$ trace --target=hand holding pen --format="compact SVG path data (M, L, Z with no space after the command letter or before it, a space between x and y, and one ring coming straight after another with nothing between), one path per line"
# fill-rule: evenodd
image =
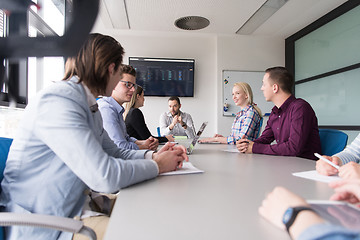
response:
M327 156L321 156L321 155L317 153L313 154L320 159L316 162L316 169L319 174L328 176L330 175L334 175L338 173L339 173L339 165L340 167L342 163L341 161L338 157L334 156L333 157Z
M253 142L245 138L245 136L244 134L241 138L236 141L236 146L239 151L243 153L252 153Z

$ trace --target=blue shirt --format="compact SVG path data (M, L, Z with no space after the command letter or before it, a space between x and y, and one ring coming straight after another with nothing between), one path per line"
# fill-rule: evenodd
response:
M123 118L124 108L118 103L117 103L115 99L111 97L103 97L97 101L99 105L99 109L101 113L103 120L103 126L109 135L109 136L119 148L132 149L138 150L139 148L135 142L137 139L129 136L126 130L126 126L125 122Z
M145 150L128 150L118 148L110 139L102 126L102 120L99 111L91 111L88 103L86 91L82 84L77 84L77 78L73 77L70 81L62 81L54 84L39 93L35 99L29 104L25 110L23 119L19 126L18 133L14 139L10 150L4 173L4 178L1 184L0 206L4 206L6 212L34 213L67 217L72 218L80 215L86 198L85 192L90 188L96 191L108 193L115 192L122 188L158 176L157 164L152 160L144 160ZM42 228L12 226L14 227L7 228L8 239L71 239L73 234Z
M300 234L297 240L360 240L360 233L356 231L352 230L346 229L340 226L337 226L325 223L321 223L323 224L317 224L312 226L308 228Z

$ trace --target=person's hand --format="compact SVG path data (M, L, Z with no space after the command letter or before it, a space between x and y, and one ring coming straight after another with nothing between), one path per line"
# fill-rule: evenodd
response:
M220 134L216 134L215 133L214 138L219 137L224 137L224 136Z
M335 192L330 198L330 200L339 201L345 201L350 203L359 205L360 201L360 179L342 179L342 180L334 182L330 182L329 185L330 187L334 188Z
M169 135L165 136L168 140L170 142L174 142L175 140L173 136L174 135Z
M263 200L262 204L258 210L260 215L273 224L282 229L286 229L282 221L284 214L288 207L303 206L308 206L307 202L299 196L282 187L275 187L273 191L267 195L267 197Z
M159 143L158 139L155 138L151 136L145 141L148 141L148 148L151 150L156 151L159 145Z
M159 173L162 173L177 170L175 169L183 167L182 166L182 162L185 161L183 160L188 161L188 156L187 156L185 147L180 145L176 147L174 143L170 143L168 142L156 153L153 154L153 159L158 165L159 169Z
M330 175L334 175L338 173L338 170L329 164L324 161L320 159L316 162L316 170L319 174L328 176ZM342 162L339 157L333 156L332 157L326 156L324 154L323 158L324 157L332 162L337 165L341 166Z
M178 117L180 116L176 115L173 117L172 123L169 125L169 129L172 130L178 122Z
M276 187L263 201L261 206L259 209L259 214L267 220L276 226L282 229L285 229L285 226L282 221L285 211L290 207L304 206L308 206L307 202L299 196L282 187ZM306 229L313 225L318 224L325 221L315 213L311 211L301 211L298 215L295 221L289 230L291 235L292 239L297 239L300 234Z
M240 152L245 153L252 153L252 149L254 142L251 141L247 139L245 139L245 134L241 139L237 140L236 145L237 148Z
M338 171L339 171L339 176L344 179L360 179L360 164L354 162L350 162L340 167Z

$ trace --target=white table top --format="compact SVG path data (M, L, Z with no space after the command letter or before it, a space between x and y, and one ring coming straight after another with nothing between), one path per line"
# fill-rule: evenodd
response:
M168 176L160 176L155 179L134 185L128 188L121 190L112 213L105 237L106 240L118 239L135 240L169 240L207 239L205 240L234 239L289 239L286 232L278 229L259 216L258 209L266 195L277 185L284 186L307 199L322 199L327 200L333 192L326 183L318 182L292 176L293 172L313 170L316 162L300 158L224 152L223 149L234 147L221 144L197 144L193 154L188 157L194 166L206 172L199 174Z

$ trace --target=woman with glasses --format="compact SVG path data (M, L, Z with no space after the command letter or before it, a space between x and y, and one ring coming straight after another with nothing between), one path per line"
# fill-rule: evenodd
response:
M133 94L130 102L126 106L124 115L127 132L131 137L138 139L143 140L147 139L152 136L151 133L147 127L144 116L142 112L139 108L144 106L144 101L145 101L143 88L139 85ZM159 143L163 143L169 141L173 143L174 139L171 134L164 137L156 137L159 141Z
M139 140L133 137L129 136L126 130L126 125L124 119L123 114L125 110L123 104L130 101L135 90L137 86L135 82L136 82L136 73L135 69L131 66L127 65L120 65L120 75L121 79L112 92L111 97L104 97L98 100L99 107L103 120L104 128L117 146L122 148L139 150L137 149L147 149L156 150L158 146L159 142L157 139L151 136L145 140Z

